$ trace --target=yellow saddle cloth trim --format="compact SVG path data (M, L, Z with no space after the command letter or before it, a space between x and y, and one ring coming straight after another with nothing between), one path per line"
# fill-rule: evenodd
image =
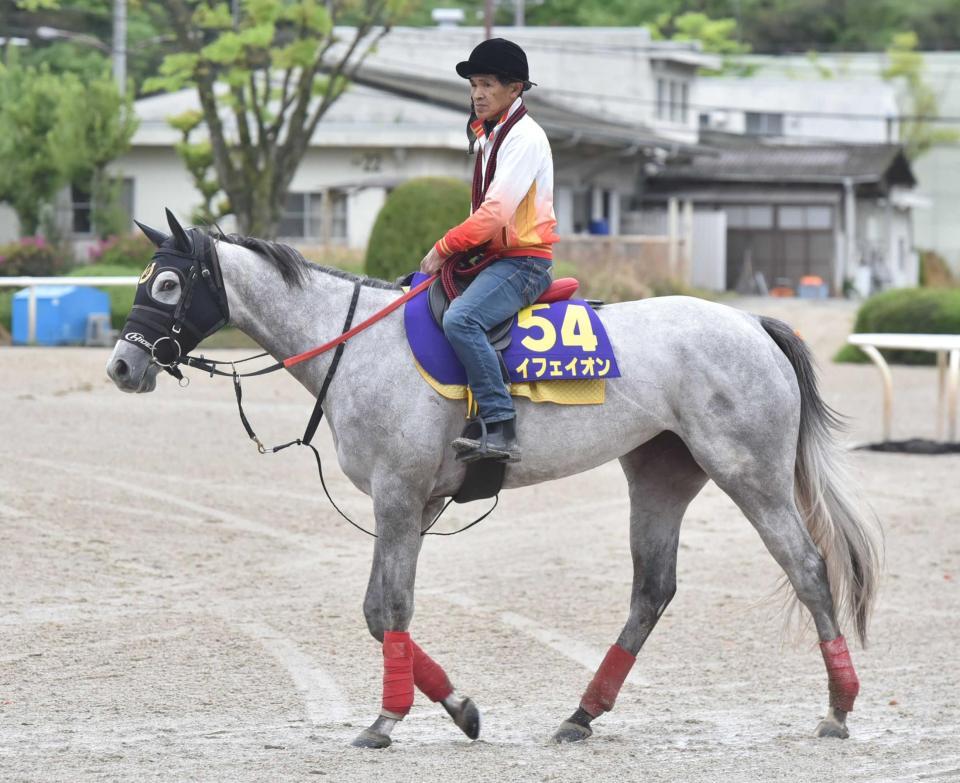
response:
M509 384L511 396L524 397L534 402L548 402L565 405L603 404L605 397L605 379L576 379L575 380L543 381ZM455 400L468 398L468 387L464 385L442 384L428 374L414 358L414 363L418 371L427 383L438 393L445 398Z

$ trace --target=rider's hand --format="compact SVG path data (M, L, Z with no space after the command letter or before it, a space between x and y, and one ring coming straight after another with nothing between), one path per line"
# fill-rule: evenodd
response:
M420 271L426 274L433 275L440 271L444 261L433 246L421 262Z

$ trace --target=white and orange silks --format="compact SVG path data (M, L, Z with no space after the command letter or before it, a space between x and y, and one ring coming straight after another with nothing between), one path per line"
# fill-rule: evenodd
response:
M451 229L436 243L435 248L442 258L488 243L486 253L502 257L528 255L552 260L552 244L558 241L553 203L553 164L549 142L542 128L527 114L514 125L498 151L496 172L481 205L465 221ZM494 143L504 124L523 104L519 96L501 118L488 136L480 119L471 125L479 143L484 177Z

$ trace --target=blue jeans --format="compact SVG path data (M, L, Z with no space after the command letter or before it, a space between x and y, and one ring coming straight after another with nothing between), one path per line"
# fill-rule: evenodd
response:
M506 257L495 262L481 272L462 295L453 300L443 319L443 330L466 371L469 385L477 401L481 417L487 424L507 420L515 416L514 404L503 380L499 360L486 335L487 330L510 318L523 308L535 302L550 285L552 264L549 260L533 257Z

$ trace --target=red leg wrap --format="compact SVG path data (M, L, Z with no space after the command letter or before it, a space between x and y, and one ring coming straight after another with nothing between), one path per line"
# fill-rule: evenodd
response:
M859 692L859 680L855 671L844 637L841 635L833 640L820 643L829 679L830 706L848 712L852 711L854 702Z
M413 676L415 685L432 701L436 702L441 701L453 692L453 687L443 669L414 642L411 642L413 650Z
M385 631L383 645L384 666L382 706L384 710L402 716L406 714L413 704L414 690L413 663L414 657L412 641L408 632Z
M604 659L581 699L580 706L591 715L595 717L613 708L615 701L624 681L635 662L635 656L631 654L618 645L613 645L609 649Z

